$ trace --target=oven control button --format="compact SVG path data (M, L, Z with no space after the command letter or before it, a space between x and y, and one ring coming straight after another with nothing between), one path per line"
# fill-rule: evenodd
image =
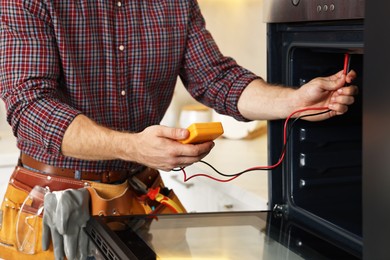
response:
M300 0L292 0L292 4L295 6L297 6L299 4Z
M330 12L331 11L334 11L335 9L335 5L333 4L332 3L329 7Z
M328 5L324 5L323 7L323 11L326 12L328 11Z
M319 14L322 10L322 8L319 4L317 7L317 11Z

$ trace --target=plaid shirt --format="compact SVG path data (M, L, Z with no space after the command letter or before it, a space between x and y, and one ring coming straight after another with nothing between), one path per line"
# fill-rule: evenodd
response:
M178 75L194 98L221 113L233 116L239 120L245 120L237 110L237 101L243 89L257 76L237 65L233 59L222 56L208 31L196 0L140 0L136 1L78 0L0 0L1 23L0 48L0 94L7 107L7 120L11 124L21 150L36 159L55 166L85 170L128 169L133 163L116 160L108 161L85 161L61 156L61 143L65 131L76 115L83 113L100 124L119 131L139 132L148 126L159 123L170 103Z

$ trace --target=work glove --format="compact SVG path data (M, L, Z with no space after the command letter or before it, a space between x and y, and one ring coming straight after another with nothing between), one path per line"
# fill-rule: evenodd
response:
M79 189L69 189L62 191L49 192L45 195L44 200L42 247L44 251L48 250L50 243L50 236L52 240L55 258L57 260L62 260L65 256L69 259L86 259L88 255L90 255L92 244L90 245L89 238L83 229L90 217L89 206L89 193L87 189L83 188Z

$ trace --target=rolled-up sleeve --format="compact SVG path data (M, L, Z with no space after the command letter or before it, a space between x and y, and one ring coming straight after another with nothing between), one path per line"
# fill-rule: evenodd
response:
M241 93L250 82L259 77L253 73L237 64L234 59L222 55L211 35L205 27L205 22L196 0L191 0L189 27L189 32L183 66L180 75L183 82L191 95L200 102L212 108L219 113L229 115L240 121L248 121L242 116L238 110L237 105Z
M64 95L60 95L58 89L58 83L61 79L60 70L60 59L53 30L51 24L52 22L48 13L41 1L8 1L2 0L1 9L0 62L0 94L7 107L7 120L11 125L15 136L22 142L30 142L45 149L49 154L57 154L61 152L61 145L63 137L65 131L76 115L80 112L66 104Z

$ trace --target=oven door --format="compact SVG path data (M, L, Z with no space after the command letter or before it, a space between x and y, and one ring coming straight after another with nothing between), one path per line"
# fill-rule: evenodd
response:
M309 122L301 119L293 125L288 142L285 159L281 167L271 171L269 175L269 193L270 206L282 217L299 223L320 236L325 238L336 245L358 256L362 254L362 103L360 94L355 103L345 115L319 122ZM268 24L268 82L298 87L316 77L330 75L343 69L345 52L350 54L350 68L356 71L358 76L354 84L362 88L363 66L363 20L350 20L341 22L335 21ZM268 123L269 159L270 166L279 160L283 143L283 127L284 121L272 121Z

